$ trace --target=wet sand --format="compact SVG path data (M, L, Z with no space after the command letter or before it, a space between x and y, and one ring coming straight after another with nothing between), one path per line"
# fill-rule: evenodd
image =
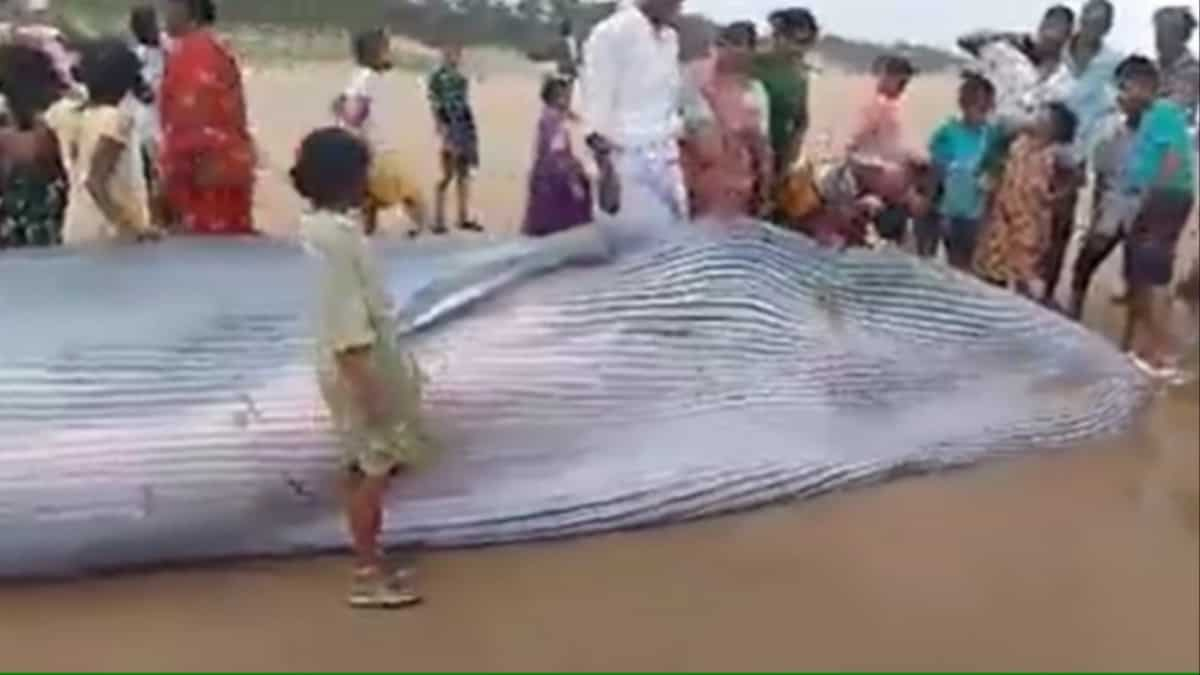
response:
M1198 599L1196 392L1194 388L1156 410L1154 428L1171 430L1165 437L1155 431L1124 442L902 482L690 525L555 543L431 554L423 558L421 581L430 600L421 608L399 613L355 613L343 607L345 560L259 562L47 585L0 588L0 665L15 669L787 669L1197 669Z
M430 601L419 609L397 613L356 613L344 608L346 560L261 561L66 582L0 587L0 669L307 669L1188 669L1200 669L1200 548L1197 537L1200 436L1195 385L1159 402L1140 431L1125 438L1074 450L903 481L688 525L545 544L433 553L423 557L421 583ZM488 213L516 214L526 153L532 109L511 102L511 82L495 82L484 89L485 161L496 172L480 190ZM327 99L297 94L314 73L257 78L257 114L275 157L284 157L289 137L318 120ZM279 184L266 185L261 210L275 227L286 231L296 205ZM1096 323L1112 335L1112 310L1104 301L1107 284L1097 284ZM946 90L921 113L932 122L950 99ZM818 108L818 114L832 120L837 111ZM278 109L300 101L300 113Z

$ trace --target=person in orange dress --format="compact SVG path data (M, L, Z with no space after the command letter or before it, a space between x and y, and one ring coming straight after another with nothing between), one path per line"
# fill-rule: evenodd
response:
M715 56L696 65L693 74L704 113L692 124L681 145L683 165L693 217L715 216L720 217L757 216L764 213L769 205L769 192L774 183L772 154L768 133L767 93L761 83L749 76L757 41L756 29L751 22L737 22L723 29L718 38Z
M1032 297L1031 283L1040 277L1040 264L1049 244L1053 200L1052 181L1061 148L1073 142L1077 125L1077 117L1061 103L1045 105L1035 123L1013 141L997 192L974 259L975 272L985 280L996 285L1009 286L1026 297Z
M210 29L217 16L213 0L166 0L165 24L172 41L161 90L161 112L163 135L161 166L166 204L176 227L186 233L205 235L253 235L252 206L256 157L248 125L241 71L233 55Z

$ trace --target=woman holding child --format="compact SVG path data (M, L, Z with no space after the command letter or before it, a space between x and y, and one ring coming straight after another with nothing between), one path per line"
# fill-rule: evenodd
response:
M718 37L715 57L696 63L692 72L698 110L693 113L681 150L681 158L689 190L689 201L693 215L726 217L761 214L769 205L773 171L773 155L768 135L768 108L766 91L760 82L750 78L749 73L757 41L756 29L751 22L737 22L723 29Z

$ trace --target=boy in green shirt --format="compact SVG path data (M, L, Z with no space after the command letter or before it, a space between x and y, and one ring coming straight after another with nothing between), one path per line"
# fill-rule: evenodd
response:
M773 12L769 19L773 32L773 40L770 50L758 56L752 72L763 84L768 93L770 138L775 160L776 176L783 178L799 156L809 124L808 92L809 67L804 58L819 39L819 27L815 18L809 10L801 8L790 8Z

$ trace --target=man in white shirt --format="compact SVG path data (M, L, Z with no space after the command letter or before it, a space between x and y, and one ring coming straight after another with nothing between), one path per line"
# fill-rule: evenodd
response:
M597 222L613 246L628 246L666 236L686 221L687 197L679 161L678 140L682 130L681 109L682 80L679 59L679 39L674 24L684 0L639 0L625 4L606 20L595 27L585 46L582 80L582 115L588 131L588 144L602 166L611 163L620 198L614 212L597 215Z

